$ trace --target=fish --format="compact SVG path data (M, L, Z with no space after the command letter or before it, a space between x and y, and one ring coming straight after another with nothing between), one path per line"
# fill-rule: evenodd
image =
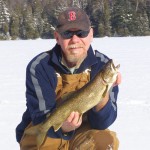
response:
M35 125L25 130L25 134L33 135L37 136L36 137L37 146L40 147L44 141L46 137L48 131L52 126L55 132L59 130L64 122L69 116L73 111L78 112L81 117L85 112L86 112L98 104L105 96L110 90L117 78L118 70L120 66L120 65L115 66L112 59L111 58L97 74L94 78L94 79L89 82L84 86L83 87L67 97L66 98L62 104L57 107L56 108L43 122L37 125Z

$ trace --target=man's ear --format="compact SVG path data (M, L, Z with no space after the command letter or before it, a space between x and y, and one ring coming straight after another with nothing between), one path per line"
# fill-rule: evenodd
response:
M91 35L90 39L91 37L91 43L93 41L93 37L94 31L92 27L90 30L90 37Z
M54 34L54 36L56 40L58 45L59 45L59 37L58 32L55 31Z

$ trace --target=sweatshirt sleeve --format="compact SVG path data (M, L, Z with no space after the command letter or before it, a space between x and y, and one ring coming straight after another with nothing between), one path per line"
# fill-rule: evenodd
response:
M117 100L118 90L118 86L114 86L116 87L113 87L110 91L109 99L107 103L100 111L96 112L94 108L93 108L89 111L88 116L89 121L92 128L102 130L108 128L115 120L117 116L117 102L116 104Z
M55 90L57 82L57 78L54 69L48 65L46 65L47 61L43 60L43 59L48 56L45 54L43 54L36 58L28 65L26 73L26 94L27 106L29 110L31 118L32 123L35 125L40 123L46 119L46 115L54 110L56 106L56 97ZM48 136L56 138L59 138L70 139L73 133L74 132L71 132L66 135L63 134L61 129L60 129L56 132L54 132L53 128L50 128L48 132Z
M52 110L55 106L55 96L54 85L54 80L52 80L53 82L51 82L49 78L54 78L54 76L52 72L50 73L53 75L49 76L50 75L46 73L45 69L45 65L42 64L42 62L45 58L47 55L44 53L43 53L31 61L27 67L26 76L26 96L27 106L29 110L33 124L35 125L42 122L44 119L45 121L46 115L47 113L52 111Z

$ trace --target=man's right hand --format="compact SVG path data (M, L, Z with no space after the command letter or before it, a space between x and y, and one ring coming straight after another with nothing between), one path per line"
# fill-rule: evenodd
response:
M74 130L78 128L79 128L82 123L82 116L80 116L78 112L72 112L70 115L63 124L61 128L64 133L66 133Z

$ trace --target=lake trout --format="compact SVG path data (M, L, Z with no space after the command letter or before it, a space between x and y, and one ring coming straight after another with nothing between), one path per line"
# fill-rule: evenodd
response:
M68 118L72 111L77 112L81 115L79 116L81 116L86 112L98 104L103 98L110 89L115 81L116 81L119 65L115 66L112 60L109 60L104 66L100 72L95 76L93 80L92 80L80 89L67 97L64 102L60 105L47 117L45 121L37 125L33 126L26 130L25 129L25 134L34 135L36 135L37 141L37 145L39 148L41 144L42 144L46 137L48 130L52 127L53 127L55 132L59 130L60 129L64 121Z

